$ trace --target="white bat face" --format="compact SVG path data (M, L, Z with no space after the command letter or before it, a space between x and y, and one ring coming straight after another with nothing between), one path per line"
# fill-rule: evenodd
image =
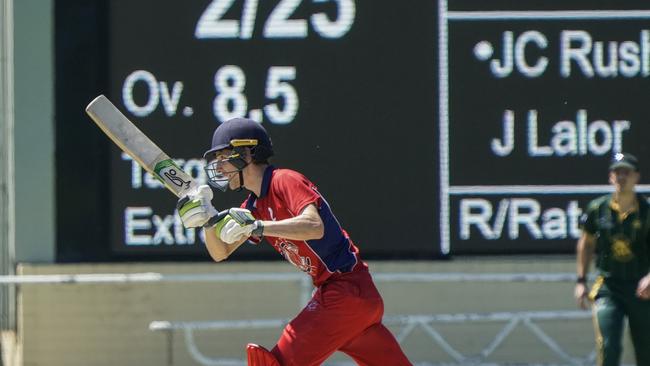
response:
M189 190L199 186L190 175L185 172L166 154L125 116L105 96L100 95L87 106L86 112L110 139L126 153L132 157L144 169L155 176L171 191L178 197L184 197Z

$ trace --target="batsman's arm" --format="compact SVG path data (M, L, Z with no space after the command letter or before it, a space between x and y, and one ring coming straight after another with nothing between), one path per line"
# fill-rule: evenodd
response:
M324 225L315 205L311 204L304 208L300 214L292 218L276 221L255 221L253 217L248 210L237 208L230 209L228 216L221 222L214 224L210 223L205 229L206 246L211 257L218 262L223 261L248 239L251 234L256 235L252 228L261 223L263 235L296 240L310 240L323 238L324 232ZM240 238L229 244L230 240L225 238L229 236L229 229L236 239L242 234ZM236 225L234 222L240 220ZM238 216L238 220L233 218Z
M279 237L291 240L314 240L321 239L324 235L324 225L317 208L315 204L309 204L304 208L300 214L294 217L277 221L263 221L264 231L264 235Z
M249 238L244 238L232 244L228 244L222 241L217 234L215 226L211 227L204 228L205 231L206 247L210 255L214 261L219 262L224 260L231 254Z

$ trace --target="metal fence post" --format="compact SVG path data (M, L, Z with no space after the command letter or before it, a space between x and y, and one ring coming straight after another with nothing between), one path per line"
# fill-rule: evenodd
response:
M0 0L0 275L15 275L15 242L14 151L14 94L13 25L13 0ZM15 297L15 285L0 286L0 330L16 330Z

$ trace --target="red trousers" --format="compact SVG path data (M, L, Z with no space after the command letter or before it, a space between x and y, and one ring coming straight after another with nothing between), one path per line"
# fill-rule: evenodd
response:
M285 328L277 344L271 351L282 366L320 366L334 351L341 351L353 358L361 366L412 366L389 330L381 322L384 309L383 302L367 270L359 270L352 272L334 275L326 283L319 287L308 304Z

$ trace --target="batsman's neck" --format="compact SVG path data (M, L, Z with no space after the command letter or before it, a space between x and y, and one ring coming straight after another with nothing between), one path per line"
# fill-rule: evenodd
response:
M262 182L264 177L264 173L269 164L250 164L243 170L244 178L244 185L246 189L252 192L259 197L261 192Z

